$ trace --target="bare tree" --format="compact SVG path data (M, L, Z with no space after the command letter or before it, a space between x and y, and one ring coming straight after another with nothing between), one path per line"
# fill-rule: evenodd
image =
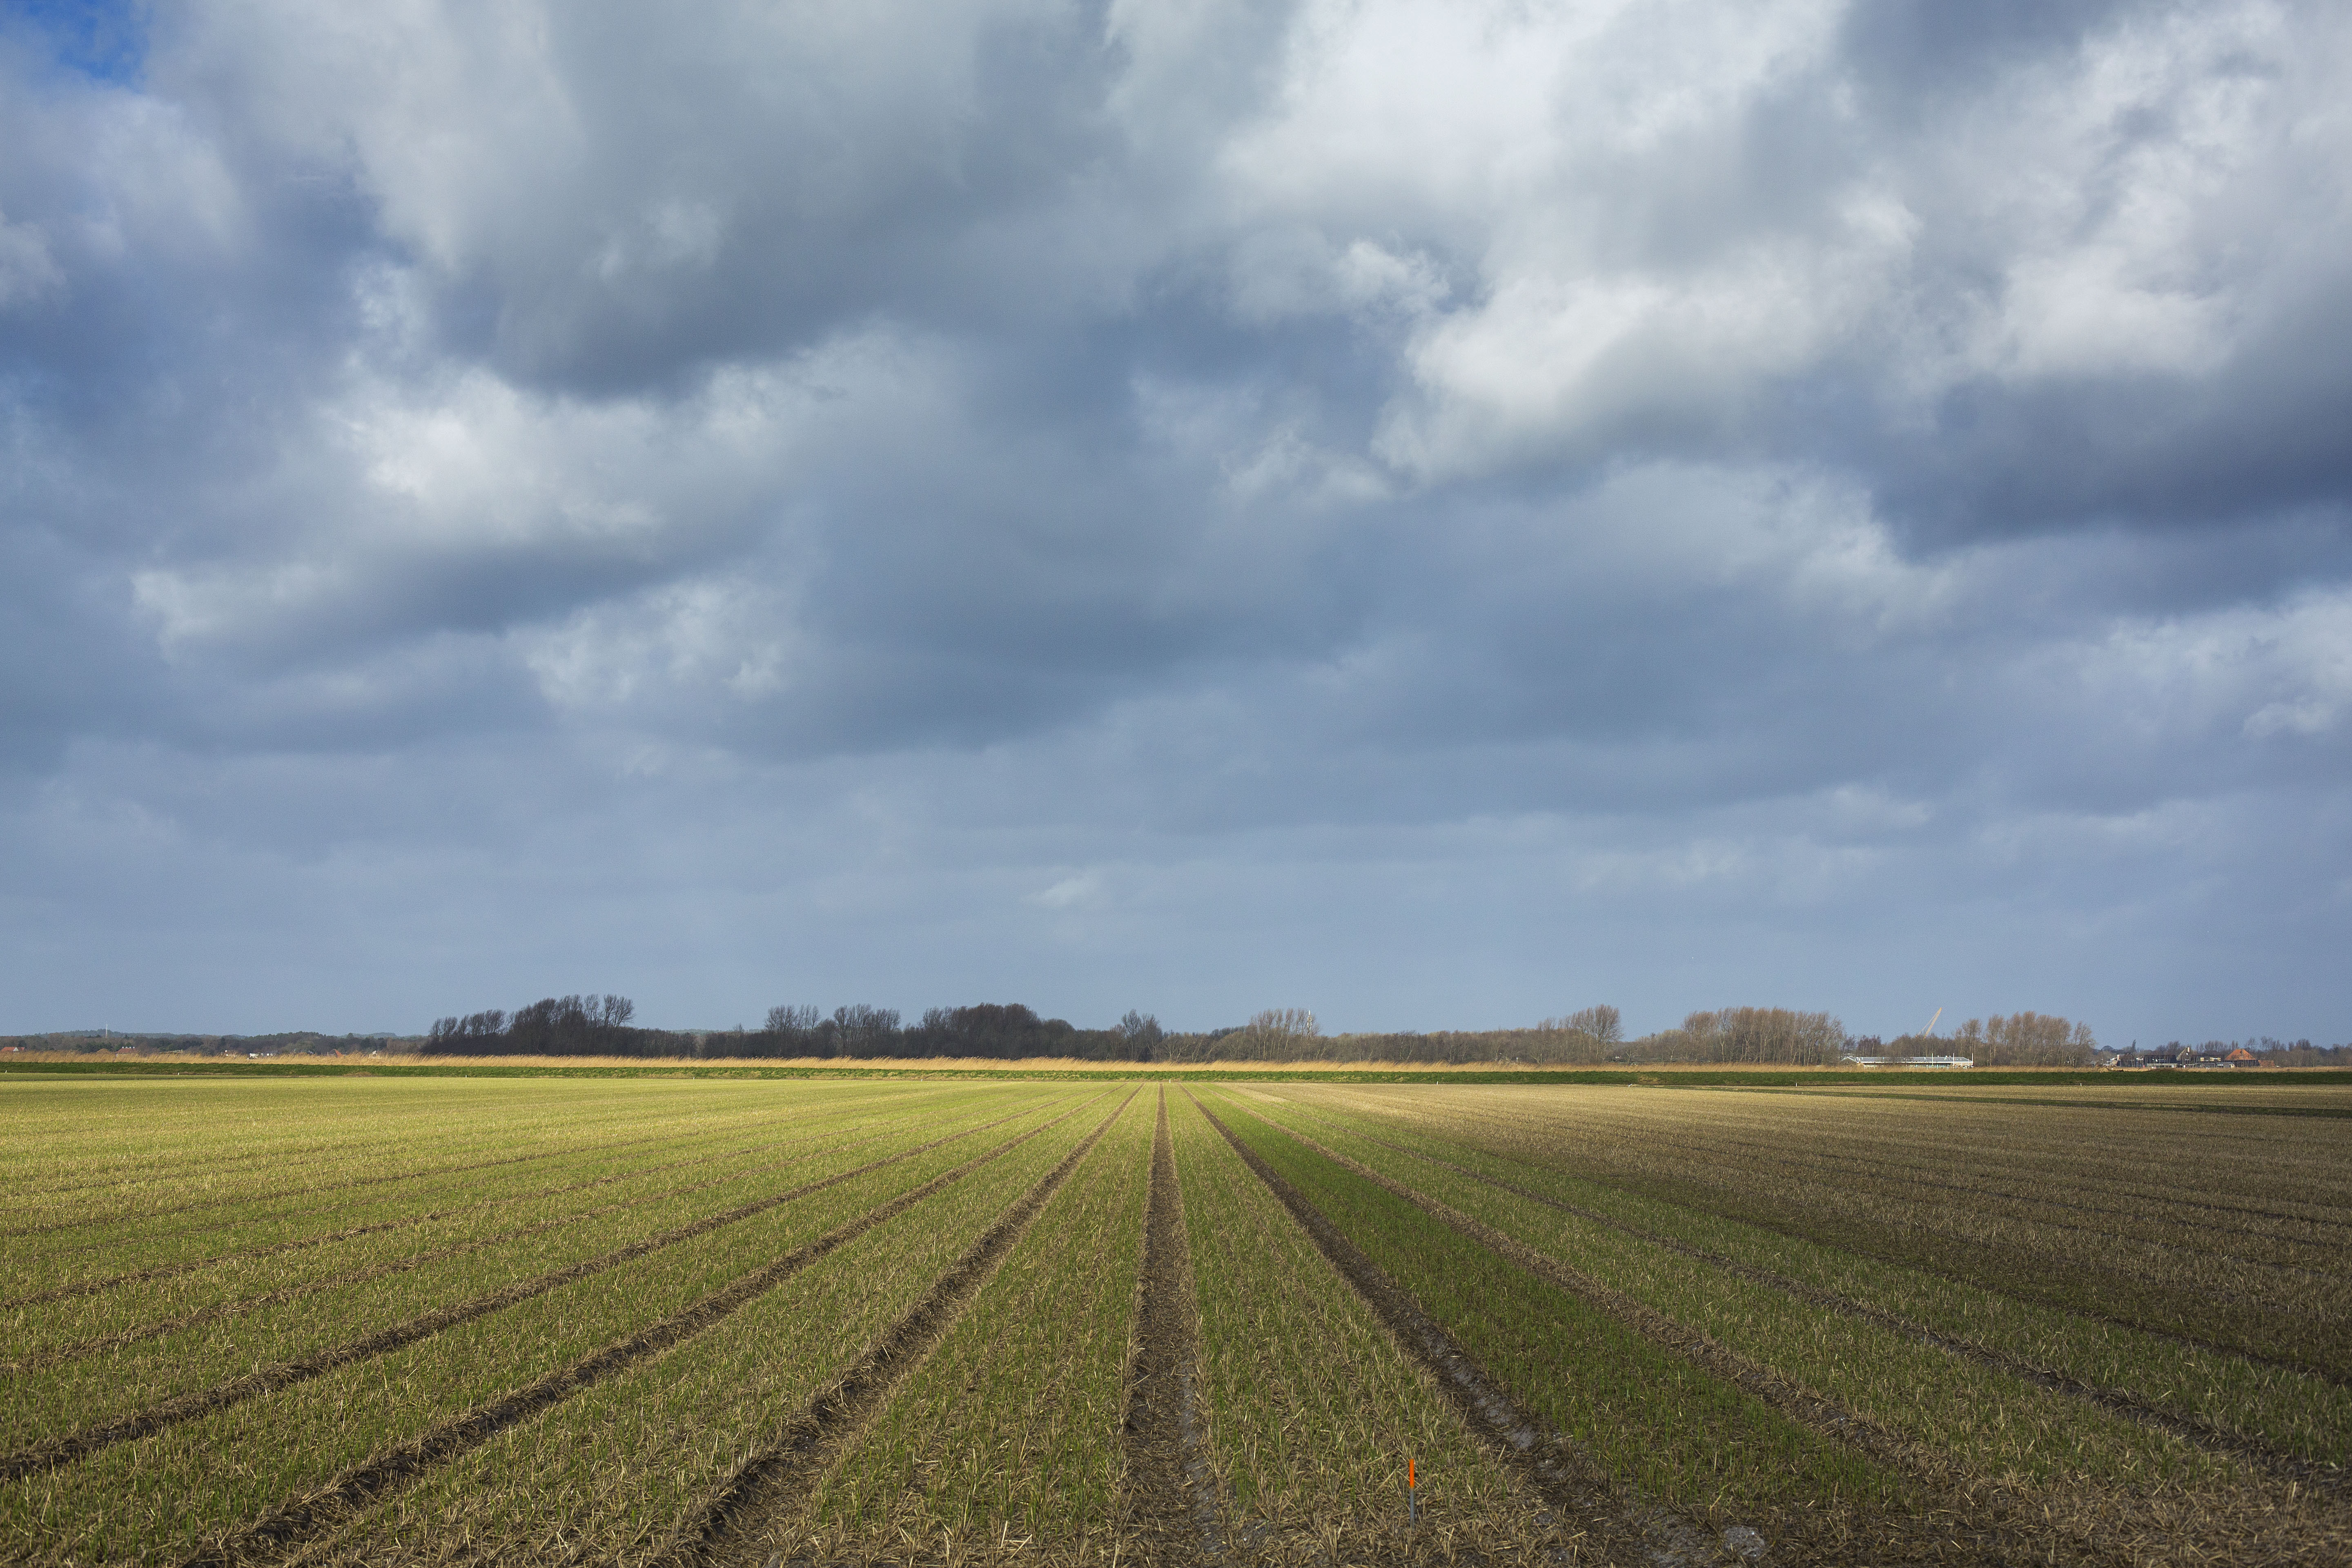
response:
M1308 1054L1322 1032L1313 1012L1303 1008L1291 1007L1264 1010L1255 1016L1245 1026L1229 1037L1220 1055L1232 1055L1246 1059L1288 1060Z
M1618 1007L1602 1004L1583 1008L1560 1017L1544 1019L1537 1027L1543 1032L1582 1035L1605 1047L1620 1043L1622 1039L1621 1016Z
M1968 1045L1980 1066L2087 1066L2095 1059L2096 1041L2087 1024L2073 1022L2062 1016L2025 1011L2009 1016L1993 1015L1980 1023L1971 1018L1957 1037Z
M1581 1009L1567 1017L1564 1023L1570 1031L1588 1035L1606 1046L1622 1042L1622 1021L1619 1009L1613 1005L1601 1004Z

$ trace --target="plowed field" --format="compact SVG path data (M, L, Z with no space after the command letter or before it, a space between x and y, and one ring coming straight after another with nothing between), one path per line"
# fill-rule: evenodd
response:
M867 1079L544 1079L0 1080L1 1562L47 1563L2352 1563L2352 1091L2126 1084L2045 1090L1938 1082L1780 1088Z

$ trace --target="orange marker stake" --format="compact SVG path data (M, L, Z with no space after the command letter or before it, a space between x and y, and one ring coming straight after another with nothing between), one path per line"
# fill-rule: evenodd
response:
M1408 1489L1409 1522L1418 1522L1416 1463L1413 1458L1408 1457Z

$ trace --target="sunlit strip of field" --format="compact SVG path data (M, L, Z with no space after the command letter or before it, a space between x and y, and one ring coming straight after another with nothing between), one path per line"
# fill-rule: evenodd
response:
M2156 1098L1767 1091L1608 1085L551 1077L14 1082L0 1098L0 1148L57 1185L11 1216L0 1430L0 1561L52 1563L2327 1563L2352 1559L2352 1391L2336 1367L2352 1211L2352 1142L2340 1117L2294 1115L2292 1089L2233 1116Z
M504 1433L351 1524L320 1557L344 1563L461 1560L486 1543L541 1559L653 1562L694 1549L709 1507L782 1439L809 1419L812 1406L907 1312L971 1244L1081 1140L1102 1106L1089 1103L932 1196L893 1215L700 1335ZM795 1491L812 1478L792 1475Z
M975 1540L997 1529L999 1546L1018 1539L1047 1552L1083 1554L1089 1537L1105 1541L1116 1527L1122 1456L1102 1436L1119 1427L1158 1098L1137 1095L1127 1103L1112 1131L1056 1195L919 1371L827 1474L807 1506L811 1552L851 1559L906 1540Z

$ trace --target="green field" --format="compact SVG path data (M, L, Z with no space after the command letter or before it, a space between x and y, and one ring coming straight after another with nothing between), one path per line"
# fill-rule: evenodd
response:
M2347 1563L2352 1545L2352 1089L2332 1082L1872 1080L1749 1074L1722 1083L1379 1081L1323 1078L517 1076L68 1075L0 1076L0 1561L45 1563Z

